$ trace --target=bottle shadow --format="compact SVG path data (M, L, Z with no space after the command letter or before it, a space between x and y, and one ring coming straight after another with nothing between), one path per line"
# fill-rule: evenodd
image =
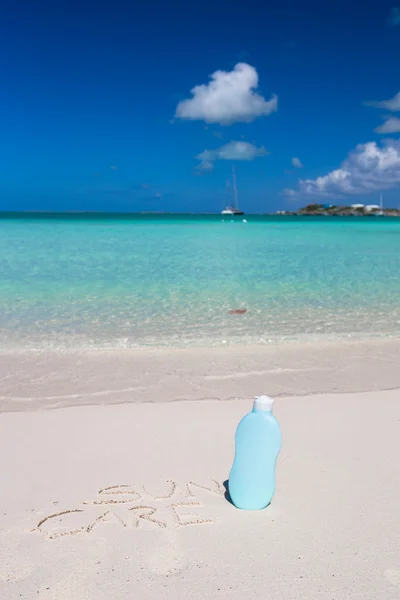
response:
M227 501L232 505L234 506L234 505L230 496L229 489L229 480L227 480L223 482L223 485L225 489L224 496Z
M227 501L228 502L233 506L235 506L231 498L229 491L229 480L227 480L223 482L223 485L225 489L224 496ZM270 501L265 507L258 509L260 510L264 510L264 509L269 507L271 503Z

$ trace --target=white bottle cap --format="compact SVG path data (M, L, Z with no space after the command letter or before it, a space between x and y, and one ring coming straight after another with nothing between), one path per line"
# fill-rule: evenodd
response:
M254 402L253 407L255 410L262 411L272 411L274 401L275 400L267 396L264 395L260 396L256 396Z

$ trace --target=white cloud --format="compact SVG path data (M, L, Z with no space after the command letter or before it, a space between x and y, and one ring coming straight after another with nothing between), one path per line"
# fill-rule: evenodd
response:
M389 110L395 112L400 111L400 92L398 92L393 98L386 100L381 101L365 102L366 106L371 106L377 108L381 108Z
M268 153L264 146L258 148L253 144L243 141L232 141L217 149L213 150L204 150L201 154L196 157L202 160L252 160L257 157L267 155Z
M255 91L258 86L258 74L255 68L245 63L238 63L231 72L219 70L211 74L211 81L207 84L197 85L191 90L192 98L179 102L174 117L191 120L202 120L208 123L218 123L222 125L229 125L235 122L250 122L261 116L269 115L277 110L278 98L274 94L269 101Z
M255 158L268 155L268 153L264 146L258 148L254 145L250 143L242 141L232 141L217 149L211 150L207 149L195 157L200 161L198 168L202 170L209 171L213 169L213 163L218 160L233 160L250 161L255 159Z
M293 157L291 163L292 161L292 165L296 168L301 168L304 166L298 157Z
M376 133L383 134L395 133L400 132L400 118L394 117L387 117L385 121L382 125L378 127L374 130Z
M198 169L202 171L212 171L214 167L214 163L208 160L201 160L201 162L195 167Z
M289 196L306 196L337 197L354 194L365 194L382 189L388 189L400 186L400 140L386 140L379 145L375 142L369 142L365 144L360 144L348 155L339 168L321 177L311 180L299 180L298 189L285 190L284 193Z
M388 26L395 26L400 25L400 7L396 6L397 7L392 7L390 15L388 19Z

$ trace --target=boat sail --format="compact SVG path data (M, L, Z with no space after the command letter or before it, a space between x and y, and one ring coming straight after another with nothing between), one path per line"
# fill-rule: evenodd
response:
M239 209L238 202L238 198L236 182L236 175L234 166L232 166L232 183L233 197L233 201L232 205L225 207L220 214L224 215L228 215L232 216L239 215L244 215L244 212Z
M385 214L383 210L383 197L381 192L380 195L380 210L375 214L378 216L385 216Z

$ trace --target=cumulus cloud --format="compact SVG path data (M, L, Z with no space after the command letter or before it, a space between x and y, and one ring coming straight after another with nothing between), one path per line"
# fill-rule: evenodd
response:
M206 172L212 171L214 167L214 163L212 161L206 160L201 160L201 162L195 167L199 170Z
M365 194L383 189L388 189L400 186L400 140L386 140L382 143L371 142L360 144L348 155L339 168L313 180L299 180L298 188L283 190L287 196L305 196L338 197L348 195Z
M399 111L400 111L400 92L399 92L392 98L387 100L379 101L365 102L366 106L371 106L377 108L381 108L389 110L394 112Z
M293 157L291 163L292 161L292 165L296 168L301 168L304 166L298 157Z
M261 116L269 115L277 110L278 98L274 94L268 102L263 96L256 92L259 78L256 69L247 63L238 63L231 72L219 70L211 74L211 81L207 84L196 85L191 91L192 97L178 103L175 115L176 118L191 120L202 120L208 123L218 123L222 125L229 125L236 122L250 122Z
M392 7L388 20L388 25L391 26L395 26L400 25L400 7L396 6L397 7Z
M252 160L257 157L267 155L268 153L264 146L258 148L253 144L243 141L232 141L217 149L213 150L206 150L196 157L202 160L209 160L213 161L218 160Z
M213 169L214 162L218 160L233 160L250 161L262 156L266 156L268 153L264 146L258 147L250 143L242 141L232 141L217 149L211 150L207 149L195 157L200 161L198 168L204 171L209 171Z
M382 125L378 127L374 130L376 133L383 134L388 134L400 132L400 118L394 117L388 117Z

